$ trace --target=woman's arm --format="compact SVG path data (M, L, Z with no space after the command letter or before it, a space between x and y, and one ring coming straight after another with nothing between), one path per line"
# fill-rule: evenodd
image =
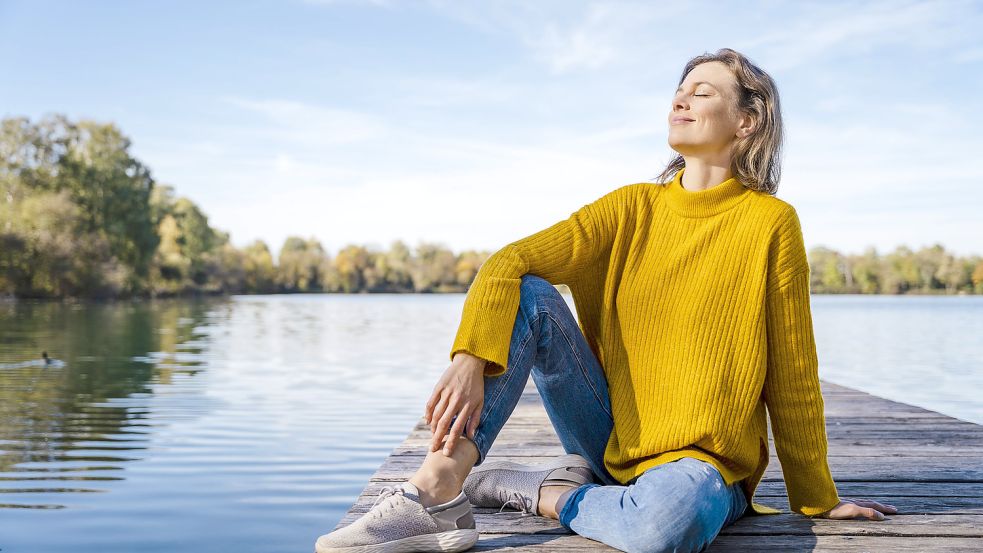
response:
M784 476L791 509L804 515L834 519L866 518L872 520L885 520L883 513L898 513L895 507L864 499L840 500L826 460L828 445L825 429L824 406L818 375L818 356L814 337L810 298L810 272L798 215L790 205L772 243L770 254L766 316L768 347L768 367L763 391L771 422L776 448Z
M798 216L793 207L789 205L772 239L769 264L768 287L765 303L768 350L766 375L763 392L772 426L776 449L782 468L791 510L813 517L829 511L840 502L828 465L824 410L818 374L818 362L810 303L810 271Z
M827 463L827 438L825 430L824 406L818 375L818 364L812 324L809 291L809 270L800 271L794 274L779 288L769 293L766 300L766 315L768 350L768 362L763 394L771 422L775 445L782 468L791 510L809 516L819 515L834 508L840 501Z
M620 215L632 198L635 185L625 185L580 208L567 218L531 235L509 244L493 254L482 264L468 292L463 308L462 318L450 354L452 361L456 352L463 351L488 361L484 375L497 376L505 373L511 338L519 303L519 291L522 276L527 273L536 275L553 284L570 283L580 277L605 253L609 251L617 232Z

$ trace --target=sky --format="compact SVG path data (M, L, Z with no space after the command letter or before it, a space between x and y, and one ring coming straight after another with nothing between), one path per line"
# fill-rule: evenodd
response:
M440 243L456 252L472 249L493 251L565 218L585 204L624 184L654 180L674 154L667 142L667 116L683 67L690 58L728 46L744 54L777 81L787 137L778 196L797 208L807 248L822 246L853 254L874 246L881 255L903 245L916 249L938 243L957 255L983 254L983 19L983 2L654 2L367 0L184 2L61 2L0 0L0 49L5 55L0 85L0 116L38 118L51 113L115 124L132 140L131 153L151 169L155 180L194 200L238 247L262 238L276 253L287 236L316 237L332 255L348 243L386 250L392 241Z

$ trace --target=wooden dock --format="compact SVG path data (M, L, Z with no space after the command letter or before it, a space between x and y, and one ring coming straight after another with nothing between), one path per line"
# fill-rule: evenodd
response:
M928 552L983 551L983 426L955 419L929 410L889 400L822 381L826 412L830 467L841 498L866 498L896 506L900 512L882 521L812 519L789 511L780 465L770 434L772 458L754 497L756 502L783 510L782 514L744 517L722 531L707 552L806 551L907 551ZM472 551L618 551L601 543L570 533L555 520L536 516L520 517L519 511L475 508L476 525L482 535ZM509 458L534 464L563 453L531 378L518 405L490 451L487 458ZM394 449L337 527L345 526L367 511L382 487L407 480L421 464L431 435L422 418L404 442Z

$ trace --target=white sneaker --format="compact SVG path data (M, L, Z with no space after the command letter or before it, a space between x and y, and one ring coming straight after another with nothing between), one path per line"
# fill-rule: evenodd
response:
M387 553L432 552L450 553L464 551L470 548L479 540L470 503L464 491L451 501L432 507L424 507L420 501L418 489L408 481L392 487L383 488L371 509L361 517L349 525L319 537L315 547L315 553Z

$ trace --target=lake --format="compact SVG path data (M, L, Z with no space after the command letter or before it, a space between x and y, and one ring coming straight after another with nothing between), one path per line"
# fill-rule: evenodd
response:
M460 317L464 294L288 295L97 304L0 303L0 552L238 552L311 551L316 538L334 527L388 454L418 422L434 383L449 364L448 354ZM983 297L816 295L812 302L822 379L983 425ZM54 359L49 365L37 360L44 350Z

